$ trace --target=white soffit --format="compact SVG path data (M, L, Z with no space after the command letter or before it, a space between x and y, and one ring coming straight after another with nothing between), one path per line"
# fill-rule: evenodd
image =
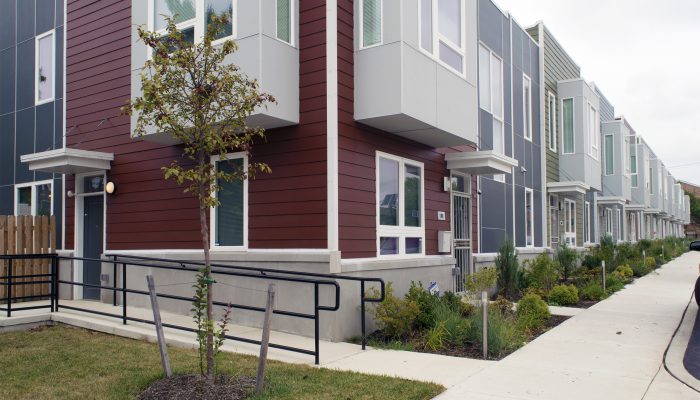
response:
M565 194L575 194L573 193L586 194L590 190L590 186L580 181L565 181L563 182L547 182L547 188L549 193L560 194L558 193Z
M95 172L109 170L114 157L113 153L108 153L66 148L59 149L24 155L20 157L21 162L28 165L29 170L42 172L66 174L75 174Z
M518 167L518 161L504 155L490 150L485 151L446 153L445 158L449 170L475 175L511 174L513 167Z

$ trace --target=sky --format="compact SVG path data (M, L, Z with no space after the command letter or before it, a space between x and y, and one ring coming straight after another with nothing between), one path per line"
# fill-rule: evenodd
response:
M677 179L700 184L700 0L493 0L500 8L511 13L520 26L528 27L542 20L582 70L582 75L586 80L595 82L615 108L617 116L623 115L635 130L647 143Z

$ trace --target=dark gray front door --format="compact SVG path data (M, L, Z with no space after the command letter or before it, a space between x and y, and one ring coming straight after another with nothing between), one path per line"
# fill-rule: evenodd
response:
M103 251L103 195L84 197L83 243L83 257L95 259L99 259ZM97 261L83 261L83 283L95 285L100 285L101 263ZM98 300L100 297L100 288L84 287L83 294L83 299L94 299Z

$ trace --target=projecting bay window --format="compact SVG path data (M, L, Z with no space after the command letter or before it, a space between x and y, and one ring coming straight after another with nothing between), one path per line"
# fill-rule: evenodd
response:
M528 76L523 74L523 123L524 125L523 130L524 138L527 140L532 141L532 85L531 80Z
M360 20L361 48L371 47L382 43L382 38L383 0L360 0Z
M600 127L598 112L590 103L588 103L587 110L587 123L588 129L589 151L589 155L590 155L597 160L598 156L599 145L598 145L600 133L599 129Z
M425 239L423 190L424 186L423 164L402 158L382 153L377 153L377 213L378 225L377 234L377 255L381 257L421 255L425 253L424 244Z
M461 75L465 75L465 56L466 50L465 41L465 13L464 0L420 0L419 12L420 38L421 49L428 53L442 64L448 67Z
M605 135L605 141L604 145L605 147L604 151L605 155L605 175L609 176L614 174L614 148L613 135Z
M562 141L563 145L563 154L574 154L574 99L564 99L562 102L562 133L563 137Z
M52 215L53 205L53 182L49 180L47 181L35 182L24 184L18 184L15 188L15 216L48 216Z
M213 20L213 16L226 17L227 22L223 24L215 38L218 42L236 36L236 25L234 21L234 12L237 0L181 0L177 1L165 0L149 0L149 29L162 35L166 35L167 23L165 17L173 17L177 28L181 33L185 42L194 43L204 37L206 30L210 28Z
M525 188L525 223L526 243L526 247L534 247L534 197L533 190Z
M557 118L556 97L553 93L549 92L548 95L548 106L547 129L548 147L550 151L557 152Z
M288 44L293 45L294 29L293 31L294 23L294 0L276 0L276 38Z
M35 104L42 104L54 100L55 72L55 38L54 31L52 30L37 36L35 40Z
M247 180L227 182L222 180L218 182L219 190L213 193L220 203L217 207L212 207L210 217L212 249L229 250L243 249L247 247L248 185ZM243 153L227 154L224 158L212 157L212 162L217 171L222 171L234 173L247 170L247 159Z

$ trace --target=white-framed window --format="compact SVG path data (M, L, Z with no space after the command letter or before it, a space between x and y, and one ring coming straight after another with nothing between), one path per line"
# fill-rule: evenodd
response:
M617 241L621 241L623 237L622 234L624 223L622 219L621 212L619 208L617 208L616 211L616 220L618 224L617 235L616 234L617 240Z
M294 45L294 38L295 32L294 28L295 24L295 17L294 0L276 0L276 38L288 44Z
M573 154L575 150L574 139L575 132L574 125L574 98L569 98L567 99L562 99L562 154Z
M634 189L638 187L638 176L637 153L637 148L636 141L633 136L631 143L629 145L629 157L631 180L631 185Z
M565 232L565 239L567 243L572 246L576 246L576 202L570 199L565 199L564 207L565 209L565 218L564 222Z
M606 176L614 175L614 138L612 134L606 134L605 137L605 144L604 142L605 147L604 151L605 155L605 167L604 171Z
M532 189L525 188L525 223L526 243L526 247L534 247L534 194Z
M55 82L55 37L54 30L50 30L35 37L35 104L42 104L54 100Z
M532 141L532 87L531 78L524 74L523 75L523 135L526 140Z
M383 37L383 0L359 0L360 10L359 14L360 24L360 48L366 48L382 44Z
M606 207L605 212L605 223L606 235L610 236L612 239L613 231L613 222L612 209Z
M248 243L248 179L243 181L219 182L220 190L211 194L221 202L219 206L210 208L210 240L212 249L226 250L245 249ZM248 166L247 158L243 152L227 154L223 157L215 156L211 158L211 162L217 171L221 170L230 172L243 171L247 172Z
M548 92L548 116L547 120L548 138L548 149L556 153L557 149L557 119L556 96L552 92Z
M463 76L465 75L465 56L466 52L465 23L465 0L419 0L420 48L447 67Z
M425 254L424 189L424 172L423 164L418 162L384 153L377 152L376 158L377 172L376 190L377 196L377 257L396 257L421 255Z
M160 34L166 34L167 23L164 16L171 16L175 17L176 26L183 36L185 40L194 43L199 42L204 36L214 15L226 15L229 22L222 27L214 42L216 44L236 36L237 32L236 13L238 0L181 0L177 1L165 0L149 0L148 21L150 30Z
M623 136L622 153L622 159L624 163L624 169L625 175L630 176L631 172L631 158L629 152L631 145L630 136Z
M504 155L505 151L504 122L504 105L503 64L502 59L484 45L479 44L479 102L482 109L491 113L493 117L493 124L492 149Z
M53 214L53 180L46 180L15 185L14 202L14 214L17 216L49 216Z
M584 243L591 243L591 206L590 202L586 201L584 204L584 213L583 217L584 219L583 223L584 231Z
M548 197L549 205L549 229L550 245L553 247L559 243L559 208L558 195L554 194L550 194Z
M587 103L587 121L588 131L589 151L589 155L590 155L597 160L598 158L598 151L599 147L598 145L600 128L598 112L591 103Z

